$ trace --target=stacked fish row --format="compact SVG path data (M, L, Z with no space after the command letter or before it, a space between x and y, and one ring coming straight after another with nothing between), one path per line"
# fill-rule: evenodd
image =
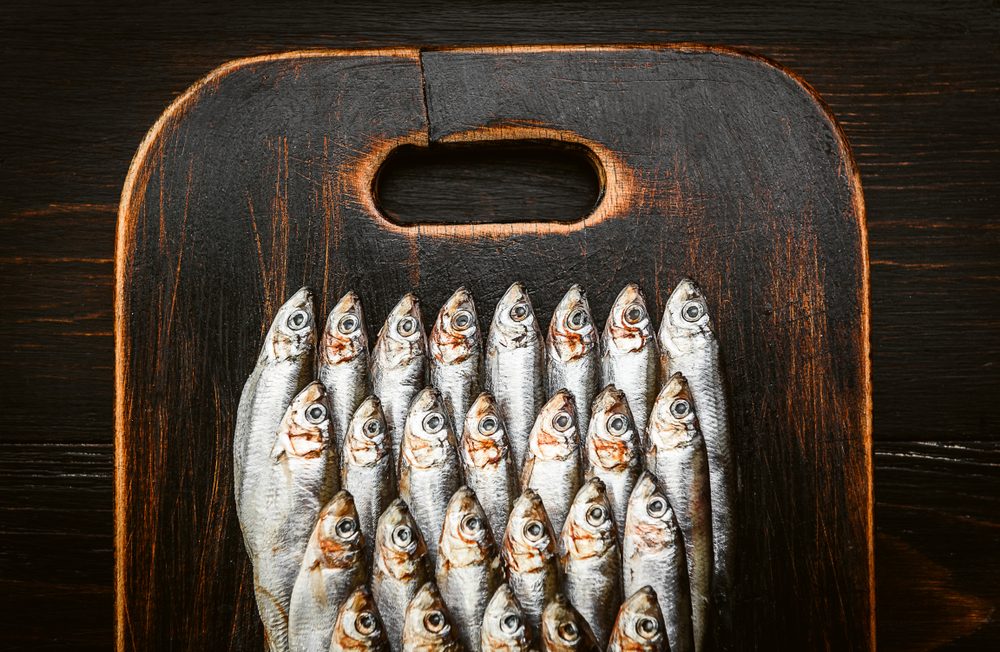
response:
M240 400L234 445L236 504L245 542L253 563L257 601L271 650L420 649L701 650L712 618L724 618L729 586L731 480L725 398L719 373L718 350L703 292L686 279L671 293L657 334L639 288L630 284L619 294L600 334L583 290L574 285L559 303L543 338L527 291L516 283L501 298L484 339L471 293L459 288L441 309L428 338L417 298L408 293L390 313L370 350L361 302L352 292L337 302L318 337L310 290L300 290L279 309Z

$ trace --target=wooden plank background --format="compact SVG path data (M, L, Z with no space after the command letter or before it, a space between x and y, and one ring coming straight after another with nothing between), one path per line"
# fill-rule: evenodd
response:
M1000 479L998 350L1000 236L995 219L1000 176L998 20L996 4L984 1L920 7L910 3L817 4L667 7L645 2L592 7L570 2L473 3L466 7L440 1L373 10L367 3L269 8L247 2L233 13L202 5L136 10L65 2L7 3L0 15L0 44L5 59L0 84L0 366L0 599L6 649L109 649L112 639L112 259L117 202L129 161L145 132L170 100L207 72L232 58L298 48L497 43L702 42L740 47L771 57L805 77L829 103L847 133L861 169L871 233L878 636L883 649L982 649L1000 638L994 612L1000 593L997 487ZM432 184L421 201L427 206L441 190ZM495 169L480 181L504 182Z

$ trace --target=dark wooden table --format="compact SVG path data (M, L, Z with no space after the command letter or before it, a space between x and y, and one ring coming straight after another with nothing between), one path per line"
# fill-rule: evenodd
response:
M247 4L233 10L179 4L142 10L64 2L7 3L0 14L3 71L0 75L0 420L0 597L5 649L109 649L113 635L112 275L117 202L128 164L144 133L170 101L209 70L236 57L301 48L496 43L698 42L736 46L770 57L800 74L824 97L844 127L860 165L868 212L872 266L877 595L879 644L885 649L981 649L997 646L1000 630L993 613L1000 598L1000 508L1000 374L996 371L1000 349L1000 230L995 219L1000 193L1000 63L997 5L984 1L920 7L908 2L785 6L668 6L637 2L603 7L535 2L469 4L426 2L412 8L373 8L366 3L272 8ZM491 167L480 159L470 175L487 188L508 183L512 196L534 194L534 205L551 208L586 183L585 172L567 165L561 185L544 179L542 168L516 174L515 161ZM434 206L456 192L446 173L430 177L422 194L395 193L393 201Z

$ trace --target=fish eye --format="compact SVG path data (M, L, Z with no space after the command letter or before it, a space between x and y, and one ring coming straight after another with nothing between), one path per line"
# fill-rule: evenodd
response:
M479 425L479 431L485 435L493 435L499 428L499 421L495 416L489 415L480 420Z
M543 538L545 531L544 525L539 520L532 520L526 524L523 531L525 536L529 541L536 542Z
M585 309L579 308L572 312L567 320L567 323L572 330L581 330L590 323L590 318Z
M444 426L444 416L436 412L432 412L425 416L422 423L424 430L430 434L434 434L440 431Z
M643 617L638 620L636 624L636 630L638 634L644 638L649 639L653 638L658 633L659 627L657 622L653 618Z
M373 633L377 630L377 622L373 613L365 611L358 615L355 623L357 631L363 635L369 635Z
M305 414L308 421L313 424L319 424L327 417L327 411L326 407L318 403L311 404L306 410Z
M572 420L571 416L565 412L560 412L553 418L552 422L557 431L564 432L571 426Z
M397 330L399 334L405 337L408 337L416 333L418 328L417 320L411 316L406 316L398 322Z
M412 543L414 538L413 533L410 527L401 524L394 529L391 535L391 539L394 544L401 548L408 548Z
M445 630L446 626L446 620L442 612L436 610L427 614L424 618L424 625L427 630L433 633L439 633Z
M586 513L586 519L589 524L595 527L602 525L606 519L606 511L603 507L595 505L589 508Z
M286 325L294 331L299 331L306 327L309 323L309 315L305 310L299 309L291 313L286 320Z
M461 310L456 313L452 319L452 323L458 331L464 331L470 328L473 324L473 318L471 313L465 310Z
M478 534L482 529L482 521L477 515L468 515L462 520L461 525L462 529L466 532L473 535Z
M579 630L575 624L571 622L560 623L557 631L561 639L569 643L574 643L579 637Z
M614 435L620 436L626 433L628 429L628 419L623 415L617 414L610 417L607 422L607 427L610 433Z
M378 419L372 418L374 419L370 419L364 424L363 429L366 434L370 436L375 436L381 433L382 429L382 425Z
M645 317L646 313L645 309L641 305L634 303L626 307L626 308L623 312L623 317L626 322L631 325L637 324Z
M500 625L501 631L508 634L514 634L521 626L521 619L519 615L515 613L508 613L501 618Z
M517 303L510 309L509 313L512 319L517 322L523 322L528 316L530 311L526 303Z
M693 300L685 303L681 310L681 314L684 320L690 322L695 322L702 318L706 312L706 307L701 301Z
M338 322L338 329L340 333L348 335L358 330L361 321L355 316L350 314L345 316Z
M343 537L349 537L357 531L357 522L352 518L344 518L337 522L336 529L337 533Z
M662 517L667 512L667 503L665 499L658 496L654 496L647 502L647 513L654 518Z
M676 399L670 406L670 412L675 418L682 419L689 415L691 411L690 403L684 399Z

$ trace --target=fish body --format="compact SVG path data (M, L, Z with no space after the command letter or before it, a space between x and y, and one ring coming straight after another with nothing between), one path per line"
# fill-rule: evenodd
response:
M338 613L329 647L330 652L389 652L390 648L386 632L372 594L366 586L360 586L343 602Z
M293 652L310 652L329 648L340 606L353 591L366 582L366 569L363 552L365 543L352 497L347 491L341 491L323 508L311 537L293 589L288 625L289 649Z
M502 563L485 512L471 489L462 486L454 495L449 503L440 538L436 568L436 580L438 588L447 607L461 643L468 651L477 652L481 649L480 630L488 602L503 580L504 573Z
M543 649L547 652L603 652L604 648L597 640L589 624L564 595L560 594L548 602L543 613L542 633Z
M532 631L525 617L522 607L508 584L501 584L494 593L486 608L482 621L480 646L483 652L528 652L532 650Z
M575 404L571 394L565 390L561 390L551 397L539 413L530 434L528 453L523 470L521 486L535 490L542 499L551 524L556 532L560 532L573 499L580 487L582 472L580 454L580 443Z
M586 455L585 478L598 477L605 485L615 519L619 545L622 544L628 500L643 468L643 450L640 437L625 395L613 385L609 385L594 399L592 415L585 444Z
M509 288L496 307L487 340L485 364L485 389L494 395L502 411L515 463L519 471L527 453L529 434L536 416L545 399L545 354L544 343L529 296L520 283L515 283Z
M610 636L615 616L622 601L621 557L612 510L603 482L598 478L591 478L581 488L575 498L561 534L559 552L564 581L564 594L589 624L599 644L605 646Z
M655 477L650 472L644 472L635 485L628 504L623 550L623 570L625 595L632 595L648 586L655 592L661 609L671 652L691 652L695 649L692 625L691 597L683 535L666 494Z
M375 539L375 555L372 577L372 591L382 617L392 649L397 652L402 649L404 614L407 606L422 586L433 579L433 572L427 553L427 548L419 528L405 502L398 498L391 503L379 519Z
M668 379L675 373L681 373L688 383L708 457L711 493L714 566L713 577L713 593L720 622L729 622L732 585L735 574L733 533L736 475L732 456L727 400L722 374L719 347L704 293L694 282L687 279L680 282L669 297L658 335L661 355L661 378ZM723 625L722 630L728 630L729 625Z
M622 605L617 617L607 652L675 652L669 645L664 622L656 592L648 585L635 591Z
M535 632L540 632L542 614L546 604L554 598L560 589L560 573L557 552L557 538L550 523L541 497L528 487L514 503L504 535L501 550L507 569L509 586L521 605L530 628Z
M577 410L582 439L586 438L591 410L591 402L598 389L600 370L600 336L595 325L587 298L580 285L573 285L558 304L550 321L546 346L547 387L549 397L561 389L566 389L573 395Z
M387 317L379 333L371 355L371 376L373 393L379 398L385 417L392 445L394 466L398 463L404 426L411 403L426 381L426 359L427 343L421 316L419 299L409 292L400 300Z
M601 343L601 386L612 384L625 393L640 437L645 432L648 416L657 391L657 377L659 358L656 339L651 320L643 295L636 285L630 284L621 291L613 304L606 323Z
M503 535L512 505L518 494L518 482L504 423L499 407L490 393L482 393L475 399L464 420L463 430L459 445L459 454L466 484L474 491L486 513L495 541L499 541Z
M399 495L408 505L425 539L432 564L437 561L437 547L449 500L461 484L460 462L455 441L440 393L434 387L427 387L418 394L414 400L405 424L399 475Z
M337 444L337 450L341 450L352 416L369 391L369 345L364 315L359 298L352 292L348 292L338 302L329 314L321 337L318 355L318 378L327 389L333 414L333 423Z
M397 488L391 457L391 443L379 400L371 395L358 406L348 426L342 451L341 470L341 487L353 496L363 534L367 542L374 542L378 518L396 496ZM366 558L370 565L375 546L369 545L366 549Z
M713 558L711 505L708 458L686 380L679 374L674 374L660 392L651 415L648 432L647 468L657 477L668 499L683 534L691 595L692 618L695 650L703 649L706 634L711 592L711 581Z
M420 588L405 610L402 646L403 652L460 652L464 650L443 599L434 583L430 581Z
M464 288L458 288L442 307L432 328L429 340L429 372L431 384L441 392L454 431L459 431L472 402L481 391L482 356L482 336L473 298L470 292Z

